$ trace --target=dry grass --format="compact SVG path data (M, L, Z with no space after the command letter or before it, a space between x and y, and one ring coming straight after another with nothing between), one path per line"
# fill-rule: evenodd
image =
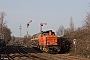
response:
M71 55L80 55L82 57L90 58L90 31L88 30L83 30L85 29L81 30L78 30L73 32L66 35L65 37L69 38L72 43L70 54L71 52ZM73 43L73 39L76 39L76 45L74 44Z

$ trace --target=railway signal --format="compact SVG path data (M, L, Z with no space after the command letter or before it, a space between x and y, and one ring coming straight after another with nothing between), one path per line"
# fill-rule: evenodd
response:
M73 42L75 49L76 52L76 39L73 39Z
M40 32L42 32L42 27L43 25L47 25L47 23L42 23L41 21L40 26Z
M33 21L31 20L26 24L27 32L27 41L28 39L28 28L29 24Z

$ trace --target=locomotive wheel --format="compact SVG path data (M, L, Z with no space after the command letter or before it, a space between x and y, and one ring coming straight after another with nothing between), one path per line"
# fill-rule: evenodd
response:
M43 51L47 53L48 53L48 49L47 48L43 48Z
M41 46L39 46L39 49L42 51L47 53L48 51L49 50L45 47Z

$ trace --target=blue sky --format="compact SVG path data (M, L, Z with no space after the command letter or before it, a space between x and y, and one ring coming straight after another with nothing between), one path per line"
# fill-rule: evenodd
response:
M63 25L66 28L70 27L69 26L69 24L71 16L72 16L75 27L79 27L82 26L83 22L83 20L84 20L87 13L88 12L90 11L90 0L0 0L0 12L4 11L6 14L6 16L4 20L8 21L8 24L7 24L10 29L11 29L12 33L12 35L16 36L20 36L19 27L21 23L22 27L22 36L26 35L26 25L32 18L32 21L34 22L30 23L30 25L28 29L30 35L32 35L39 32L40 30L39 24L42 22L46 22L48 24L45 26L43 26L43 30L53 29L51 30L56 31L59 27L59 26Z

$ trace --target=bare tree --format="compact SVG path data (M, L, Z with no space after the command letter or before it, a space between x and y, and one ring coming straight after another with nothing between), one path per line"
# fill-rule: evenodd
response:
M27 40L27 35L25 35L24 38L23 42L24 46L30 46L31 44L31 35L28 35L28 39Z
M60 36L64 35L64 26L60 26L56 32L57 35Z
M14 45L15 37L16 36L11 36L11 41L10 39L9 45Z
M0 38L4 38L4 36L2 32L3 31L3 27L4 23L3 22L5 15L5 14L6 13L2 12L0 14Z
M6 22L4 22L5 14L6 16L5 12L1 12L0 15L0 38L3 38L7 44L8 42L11 38L11 34L10 36L11 32L10 29L6 26Z
M11 39L11 32L9 28L5 27L3 27L2 35L3 34L4 35L4 39L7 44Z
M85 21L85 25L83 25L87 28L85 29L90 29L90 13L87 13L86 19L83 21Z
M70 19L70 27L69 32L73 32L74 30L74 25L72 17Z
M68 27L67 29L64 29L64 35L68 33L69 31Z

